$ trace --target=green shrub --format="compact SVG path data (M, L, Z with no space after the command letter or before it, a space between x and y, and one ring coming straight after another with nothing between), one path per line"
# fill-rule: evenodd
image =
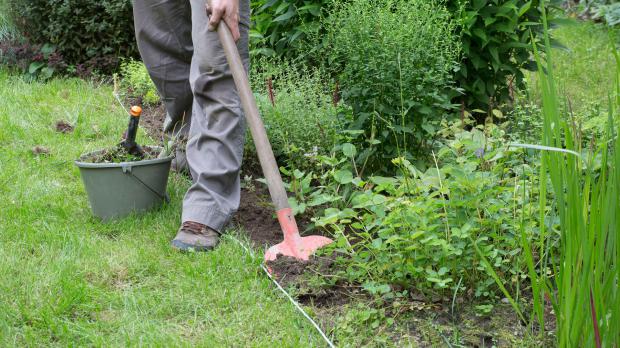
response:
M56 47L57 52L62 55L68 64L77 65L88 61L88 65L97 65L98 70L109 71L115 69L118 63L118 57L126 57L137 56L137 46L135 42L133 24L132 5L130 0L24 0L9 0L15 23L29 42L40 44L50 44Z
M532 47L531 32L537 44L540 40L542 31L541 20L541 2L537 0L444 0L430 3L446 5L453 19L459 26L457 32L463 48L463 57L459 68L453 72L457 85L465 95L456 97L455 102L462 103L469 109L491 110L510 101L511 91L522 87L523 75L521 69L533 69L534 65L531 59ZM360 19L355 11L360 7L355 1L336 2L332 0L261 0L253 3L252 45L254 54L259 54L297 59L319 65L327 60L332 53L319 49L325 45L324 33L335 23L340 24L346 22L347 18L340 18L341 14L351 15L350 22ZM583 6L599 17L614 21L617 5L609 5L609 0L597 0ZM556 7L561 0L546 1L547 6ZM368 1L368 7L380 2ZM414 7L416 2L404 1ZM341 10L350 6L349 13ZM305 40L309 36L315 40Z
M411 160L434 134L439 120L446 110L451 109L450 96L452 89L451 75L457 64L459 45L455 34L456 28L447 9L438 2L419 0L393 0L381 1L353 0L336 6L326 23L325 53L328 57L327 67L337 76L342 89L343 100L353 107L355 119L349 128L364 131L365 139L370 140L361 156L360 161L372 160L368 163L373 170L384 169L385 160L400 156Z
M620 3L616 3L604 4L600 4L596 6L593 10L593 19L598 20L603 20L610 26L615 26L620 25Z
M339 109L333 105L332 98L322 79L323 75L320 70L305 68L295 68L291 65L282 61L272 61L265 59L260 59L253 62L254 71L251 75L253 87L267 132L276 156L287 164L289 168L308 168L315 154L327 154L334 147L337 132L341 129L341 123L339 119ZM249 138L245 145L249 158L256 158L253 142ZM272 82L273 103L270 97L268 80Z
M151 105L156 104L160 102L160 97L156 88L150 77L144 64L140 61L130 59L121 63L120 72L122 76L122 88L127 91L129 97L140 98L144 104Z

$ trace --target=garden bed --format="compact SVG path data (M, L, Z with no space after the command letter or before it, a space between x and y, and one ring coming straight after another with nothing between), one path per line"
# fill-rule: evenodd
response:
M335 261L338 254L334 253L330 256L318 255L305 262L283 256L266 264L272 275L314 315L324 330L336 337L343 335L357 343L375 345L381 342L400 345L415 342L419 347L443 345L448 341L458 340L471 346L513 346L522 344L527 337L527 327L520 323L506 299L493 304L464 300L472 294L452 298L415 293L388 299L373 297L359 284L349 283L341 279ZM247 234L254 248L264 249L282 241L282 233L274 212L268 190L261 184L257 184L252 178L260 177L261 171L257 160L244 161L241 177L247 177L242 186L240 206L232 222ZM157 139L163 139L162 128L165 115L163 106L151 106L143 110L143 126L151 137ZM313 227L309 216L297 216L297 221L302 235ZM403 289L393 288L390 293L398 292ZM312 230L312 235L321 231Z

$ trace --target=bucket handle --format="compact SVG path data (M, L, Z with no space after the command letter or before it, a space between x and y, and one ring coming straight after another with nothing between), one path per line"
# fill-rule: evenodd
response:
M163 200L167 203L170 203L170 198L167 192L165 192L162 196L162 194L158 192L143 181L137 176L132 172L132 166L128 163L122 163L121 166L123 173L128 175L133 178L158 197Z

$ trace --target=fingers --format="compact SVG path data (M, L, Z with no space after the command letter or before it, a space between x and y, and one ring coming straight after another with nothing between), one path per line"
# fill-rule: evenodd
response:
M208 15L210 16L208 26L208 31L216 31L220 21L222 20L226 23L230 30L234 40L238 41L240 37L239 18L238 10L235 5L230 7L224 6L218 6L218 3L214 6L211 5L210 1L208 1L206 10Z
M239 20L236 16L227 16L223 19L228 26L232 34L234 41L236 42L240 39Z
M207 9L207 13L211 12L210 13L210 17L208 25L208 30L211 31L216 31L218 25L220 21L224 15L224 8L220 7L215 7L215 8L208 6Z

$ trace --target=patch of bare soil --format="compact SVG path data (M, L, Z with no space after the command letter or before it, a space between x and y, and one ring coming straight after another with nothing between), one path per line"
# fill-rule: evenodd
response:
M318 308L326 308L345 305L356 299L360 298L360 291L359 287L352 287L342 282L337 282L328 286L318 286L313 283L313 276L329 277L335 273L335 269L336 253L326 256L313 256L307 261L301 261L291 257L281 256L273 261L268 261L266 265L272 276L276 278L281 285L285 287L294 288L299 302L305 305L309 305Z
M144 128L149 136L153 139L161 140L163 137L163 125L166 114L166 112L163 104L159 104L157 105L151 105L143 106L143 109L140 121L140 126Z
M74 128L75 127L66 121L62 120L58 120L55 124L55 129L57 132L65 134L73 132Z
M268 193L263 189L256 188L252 190L243 189L241 193L241 199L239 208L234 218L233 222L239 226L247 233L254 246L260 248L265 248L281 242L283 237L279 224L275 215L275 211Z

